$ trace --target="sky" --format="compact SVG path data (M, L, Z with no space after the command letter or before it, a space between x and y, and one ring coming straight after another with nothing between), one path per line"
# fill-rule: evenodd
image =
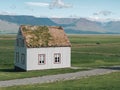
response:
M31 15L37 17L59 17L57 18L66 17L81 17L94 18L98 19L99 18L111 18L120 19L120 0L0 0L0 14L7 15Z

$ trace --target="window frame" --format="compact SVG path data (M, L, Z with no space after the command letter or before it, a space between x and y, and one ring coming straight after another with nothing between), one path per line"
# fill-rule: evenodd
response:
M54 53L54 64L61 64L61 53ZM57 63L55 59L56 57L57 54L59 57L59 62L57 59ZM57 58L58 60L58 57Z
M19 29L18 35L22 35L21 29L20 31Z
M46 55L44 54L38 54L38 65L45 65L46 63ZM43 56L43 60L44 62L45 63L40 63L40 61L42 62L42 60L40 60L40 58L42 56Z
M22 39L20 37L19 40L19 47L22 47L22 42L21 44Z
M20 47L19 46L19 38L17 38L16 41L16 46Z
M25 45L25 43L24 38L17 38L16 41L16 46L20 47L24 47Z
M21 39L21 47L25 47L24 46L25 42L24 44L24 39Z
M24 65L25 65L25 54L23 52L21 55L21 64Z
M19 63L19 52L16 52L16 63Z

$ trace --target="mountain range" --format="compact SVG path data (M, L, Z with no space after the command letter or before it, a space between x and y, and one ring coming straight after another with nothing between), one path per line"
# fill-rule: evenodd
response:
M28 16L20 15L19 16L15 15L0 15L0 33L17 33L18 30L20 25L40 25L57 26L62 26L64 29L66 33L71 34L120 34L120 21L115 21L113 20L105 22L90 20L86 18L40 18L32 16Z

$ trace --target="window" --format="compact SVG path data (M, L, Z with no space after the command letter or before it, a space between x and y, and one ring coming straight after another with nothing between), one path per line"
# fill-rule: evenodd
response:
M23 46L22 45L22 41L21 43L22 39L20 37L19 39L19 47Z
M61 54L59 53L55 53L54 56L54 63L57 64L61 63Z
M16 39L16 45L19 46L19 39Z
M16 45L19 47L24 47L24 39L18 38L16 40Z
M24 66L25 62L25 54L21 54L21 64L23 64Z
M18 35L22 35L21 31L19 29L19 31Z
M45 64L45 54L39 54L38 57L38 64Z
M24 39L21 39L21 46L24 47Z
M19 54L20 53L16 52L16 62L19 63Z

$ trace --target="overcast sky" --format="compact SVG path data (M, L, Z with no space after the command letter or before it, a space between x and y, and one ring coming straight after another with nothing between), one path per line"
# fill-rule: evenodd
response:
M58 1L54 0L0 0L0 14L2 14L7 15L5 14L14 15L31 15L39 17L87 17L104 18L120 18L120 0L56 0Z

